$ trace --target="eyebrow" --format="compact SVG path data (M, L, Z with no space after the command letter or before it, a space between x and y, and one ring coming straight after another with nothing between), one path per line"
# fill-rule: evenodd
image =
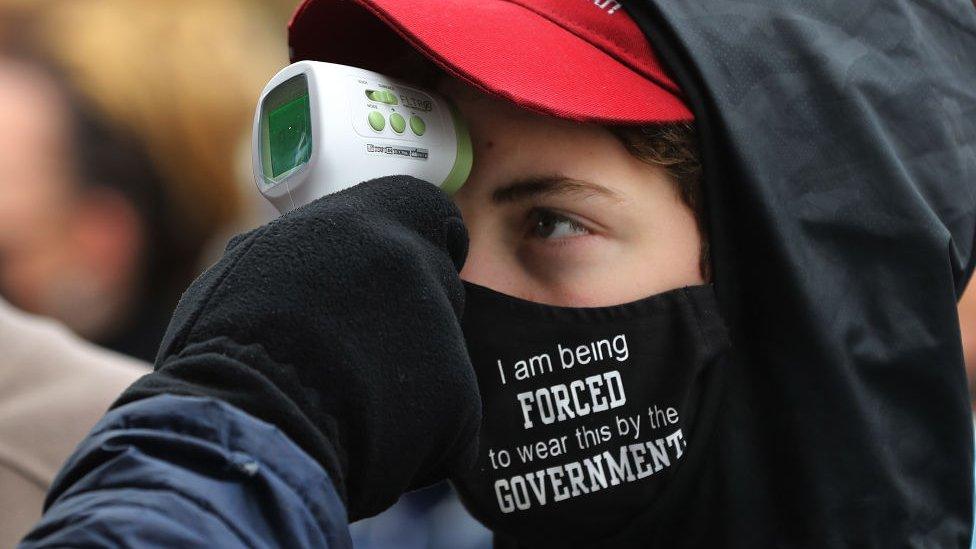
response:
M613 199L621 200L617 193L601 185L589 181L572 178L558 174L519 178L495 190L492 194L492 203L510 203L522 201L533 197L544 196L578 194L591 196L598 195Z

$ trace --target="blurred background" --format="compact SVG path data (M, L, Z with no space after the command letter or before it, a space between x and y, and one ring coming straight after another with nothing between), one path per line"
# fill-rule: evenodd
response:
M298 0L0 0L0 300L25 313L56 320L87 341L140 360L148 371L177 300L187 285L220 255L229 236L272 219L277 214L255 191L250 169L250 127L260 90L276 71L288 64L285 27ZM462 508L447 484L406 495L397 506L378 517L353 525L356 547L438 548L490 547L489 535ZM4 387L0 374L0 400L31 389Z
M22 310L58 319L82 337L117 351L151 362L176 299L193 278L214 259L229 235L267 220L272 213L253 191L249 173L249 128L257 95L270 76L287 63L285 28L292 2L209 0L126 1L122 0L0 1L0 121L0 295Z

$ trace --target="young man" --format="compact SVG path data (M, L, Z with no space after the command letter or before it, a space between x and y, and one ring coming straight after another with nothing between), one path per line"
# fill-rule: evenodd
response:
M471 245L461 275L467 293L462 325L484 405L478 473L456 475L454 481L470 511L509 543L632 546L649 531L639 518L668 496L674 478L701 473L699 462L683 462L688 443L697 454L708 444L726 339L710 283L707 248L700 225L700 168L692 125L685 122L666 122L641 128L585 124L535 113L483 92L450 75L433 76L433 86L453 101L469 125L476 162L465 185L452 197L461 210Z
M468 284L469 296L480 295L479 286L533 302L568 307L599 307L631 302L680 287L704 284L709 274L708 252L699 226L701 199L700 168L693 126L685 121L643 126L585 124L529 111L494 95L490 95L442 71L411 48L395 61L417 83L441 92L459 109L471 134L475 160L471 175L453 198L463 214L470 241L468 257L459 276ZM534 436L547 441L576 435L575 430L588 428L572 420L551 436ZM494 428L507 433L522 432L521 420ZM494 360L481 365L475 361L477 371L497 372ZM494 375L478 380L483 392L494 384ZM529 518L535 532L543 531L544 519ZM505 314L495 314L488 320L494 324L505 323ZM546 464L574 461L563 458L546 460ZM469 303L467 310L474 313L478 305ZM527 325L526 330L536 332L540 326ZM606 422L596 421L595 429L604 428ZM572 442L577 449L586 441ZM548 375L543 382L551 387Z

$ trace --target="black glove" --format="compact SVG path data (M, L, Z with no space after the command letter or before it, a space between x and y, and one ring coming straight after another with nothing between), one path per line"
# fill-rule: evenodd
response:
M441 189L412 177L386 177L363 183L306 205L266 225L232 239L222 259L198 278L184 293L163 340L154 371L126 390L114 406L164 393L217 397L279 427L325 467L346 503L351 521L375 514L392 505L404 491L431 484L475 463L481 402L458 320L463 308L463 287L457 275L467 253L467 235L457 209Z

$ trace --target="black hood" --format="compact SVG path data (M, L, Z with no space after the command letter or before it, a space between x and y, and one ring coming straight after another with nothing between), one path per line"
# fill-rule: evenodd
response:
M923 2L812 2L808 0L690 1L631 0L623 2L687 95L699 128L705 169L705 195L716 290L733 340L723 412L706 473L684 481L683 489L631 533L623 533L618 546L695 547L968 547L973 517L973 432L956 307L973 270L976 223L976 10L970 0L934 0Z

